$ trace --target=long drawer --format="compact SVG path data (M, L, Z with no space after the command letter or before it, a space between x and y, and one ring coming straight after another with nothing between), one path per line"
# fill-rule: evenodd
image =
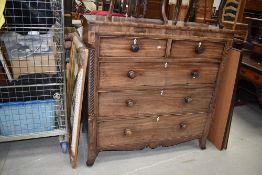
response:
M172 43L171 50L170 54L171 58L209 58L221 60L222 59L222 55L224 48L225 43L221 43L206 41L194 41L184 40L182 41L173 41Z
M98 130L97 145L99 150L121 150L138 149L147 146L153 147L164 144L165 145L172 145L181 142L201 137L204 129L207 117L207 114L187 114L189 115L177 116L156 116L140 118L102 121L98 121Z
M219 68L219 64L192 63L149 63L145 62L141 63L113 63L100 62L99 79L99 87L103 89L104 88L123 88L134 89L139 87L158 86L169 86L181 84L212 84L216 82L217 73Z
M100 39L99 52L99 56L102 57L164 57L166 52L166 45L167 41L163 39L150 39L144 38L124 37L101 37Z
M148 114L171 113L179 114L183 113L200 112L208 112L214 88L213 87L199 88L185 87L181 87L183 88L169 89L150 90L132 91L108 92L99 93L99 117L110 117L117 118L117 116L132 115Z

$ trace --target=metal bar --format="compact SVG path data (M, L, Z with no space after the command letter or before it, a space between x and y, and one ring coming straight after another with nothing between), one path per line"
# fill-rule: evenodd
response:
M33 84L31 85L22 85L8 86L0 86L0 89L5 88L11 88L26 87L41 87L44 85L42 84ZM63 87L64 83L49 83L51 84L46 84L43 86L57 86L62 85Z
M0 142L7 142L12 141L23 140L37 138L50 137L54 136L65 135L67 133L66 130L58 129L57 130L51 131L42 132L29 134L27 135L23 135L7 136L0 136Z

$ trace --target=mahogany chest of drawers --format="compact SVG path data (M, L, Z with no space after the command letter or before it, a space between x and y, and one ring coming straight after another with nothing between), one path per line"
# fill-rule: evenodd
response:
M155 20L124 18L114 18L109 22L106 17L84 16L84 41L90 48L88 79L88 154L87 166L93 164L98 152L105 150L129 150L142 149L146 147L154 148L158 146L168 146L194 139L199 139L201 149L205 149L207 136L215 105L216 93L218 85L218 80L221 76L224 60L228 59L228 53L231 48L233 35L232 31L224 30L200 24L188 23L179 23L175 25L163 25L161 20Z

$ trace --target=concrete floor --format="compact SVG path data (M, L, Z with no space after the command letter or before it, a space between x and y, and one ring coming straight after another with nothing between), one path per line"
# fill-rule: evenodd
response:
M100 153L93 167L89 168L85 166L86 154L86 140L83 135L80 144L80 149L78 165L77 169L71 169L69 161L69 155L61 153L57 138L47 138L24 141L5 143L0 143L0 175L47 175L51 174L60 175L76 175L80 174L93 175L172 175L191 175L195 174L208 175L258 175L262 174L262 110L253 105L236 107L234 113L228 148L226 151L219 151L209 142L205 151L199 149L197 141L193 141L166 148L146 149L139 151L131 151L133 152L124 151L104 152Z

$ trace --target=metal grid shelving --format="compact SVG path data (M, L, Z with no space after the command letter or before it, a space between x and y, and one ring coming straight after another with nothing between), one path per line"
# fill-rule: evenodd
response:
M67 125L66 127L65 96L65 77L64 54L64 34L63 23L64 19L63 8L63 0L7 0L4 14L6 22L0 31L0 45L1 49L0 56L0 142L60 135L62 141L66 141Z

